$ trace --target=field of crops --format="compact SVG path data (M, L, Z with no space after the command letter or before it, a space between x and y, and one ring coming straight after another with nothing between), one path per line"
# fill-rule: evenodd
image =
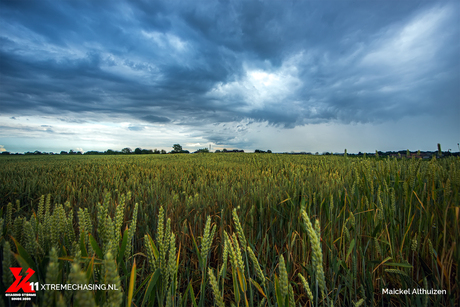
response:
M427 161L408 159L349 158L341 156L318 156L232 153L228 154L94 156L40 156L0 157L0 196L1 281L2 305L8 306L12 302L2 295L15 280L9 267L31 268L36 272L30 281L42 284L116 284L120 290L66 291L38 291L35 304L43 306L327 306L460 306L459 269L460 159L454 157ZM445 290L443 294L435 295L412 294L413 289ZM396 295L384 290L410 289L410 295Z

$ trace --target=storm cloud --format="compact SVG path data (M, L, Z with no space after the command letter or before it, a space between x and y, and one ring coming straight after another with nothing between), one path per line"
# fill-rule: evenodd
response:
M288 132L297 127L311 128L317 125L379 125L411 118L422 118L432 123L442 121L449 140L458 142L460 86L460 3L456 1L435 2L425 1L324 1L125 1L8 1L0 0L0 114L10 132L24 127L10 119L25 117L43 118L36 127L49 133L59 132L54 120L62 118L90 123L104 122L105 127L116 125L132 133L155 131L202 139L202 143L250 148L256 146L249 136L258 124L275 129ZM62 133L76 132L63 129Z

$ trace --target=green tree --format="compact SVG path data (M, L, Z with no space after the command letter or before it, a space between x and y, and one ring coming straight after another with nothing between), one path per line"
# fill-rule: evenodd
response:
M142 154L142 149L140 148L136 148L134 151L135 154Z
M122 151L123 154L129 154L133 151L129 148L123 148Z
M173 152L177 153L181 153L182 151L182 146L179 144L174 144L173 147Z

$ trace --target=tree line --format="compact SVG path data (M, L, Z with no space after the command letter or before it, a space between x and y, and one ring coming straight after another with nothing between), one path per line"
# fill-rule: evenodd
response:
M174 144L171 151L167 152L166 150L136 148L133 150L127 146L120 151L116 151L111 149L104 151L90 151L84 152L71 150L58 153L48 152L42 152L37 150L33 152L17 153L13 155L96 155L128 155L132 154L136 155L143 154L168 154L191 153L187 150L184 150L180 144ZM322 155L341 155L350 157L371 156L378 158L390 157L403 158L409 158L413 157L417 158L428 159L434 156L438 157L456 156L460 156L460 150L456 153L452 153L450 148L448 151L442 151L439 143L437 151L422 151L412 152L408 150L392 151L383 152L376 150L375 153L367 153L349 154L345 148L344 153L337 153L323 152ZM217 149L214 153L244 153L244 150L235 149L229 150L224 148L223 150ZM283 152L283 154L312 155L310 152ZM210 153L209 148L200 148L192 153ZM266 153L271 154L272 150L265 150L256 149L253 153ZM3 155L12 155L9 151L5 151L0 154ZM317 151L314 155L320 155Z
M48 152L42 152L38 150L32 151L34 152L28 151L29 152L11 154L9 151L5 151L0 154L5 155L128 155L132 154L136 155L143 154L166 154L191 153L187 150L184 150L180 144L174 144L170 153L163 149L143 149L138 147L133 150L127 146L120 151L109 149L105 151L95 151L93 150L84 152L71 150L67 151L61 151L60 153ZM208 148L201 148L193 153L208 153L210 152ZM242 150L233 150L227 151L225 148L222 152L241 152L245 152ZM215 152L221 152L221 150L216 150Z

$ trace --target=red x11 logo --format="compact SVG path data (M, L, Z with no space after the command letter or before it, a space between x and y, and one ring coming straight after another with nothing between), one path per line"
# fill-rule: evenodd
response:
M21 289L26 293L35 293L36 291L31 287L31 283L27 281L32 277L32 275L36 272L28 267L27 272L26 270L27 275L22 279L23 276L20 275L22 268L16 268L18 267L14 268L10 268L11 271L16 279L14 283L5 291L8 293L15 293L19 291L19 289Z

